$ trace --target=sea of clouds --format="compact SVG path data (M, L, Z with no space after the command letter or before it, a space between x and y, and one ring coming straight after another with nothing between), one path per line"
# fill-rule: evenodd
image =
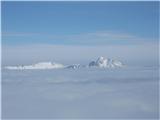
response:
M158 119L158 67L126 67L128 68L116 69L96 69L98 68L86 69L82 68L74 70L72 69L63 69L41 70L25 70L21 71L17 70L11 70L3 69L2 76L2 118L23 119L48 119L52 118L59 119L57 118L65 119L63 118L74 119L93 119L108 118L135 119Z

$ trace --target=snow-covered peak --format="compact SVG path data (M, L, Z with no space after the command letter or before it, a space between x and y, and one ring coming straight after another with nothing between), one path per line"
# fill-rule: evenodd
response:
M4 68L9 69L16 69L14 70L18 69L16 70L21 69L23 69L21 70L26 69L51 69L58 68L62 68L65 66L63 65L58 63L44 62L40 62L35 64L29 65L27 65L23 66L25 65L15 66L7 66Z
M57 63L47 62L40 62L35 64L27 65L11 66L7 66L4 68L8 69L15 70L32 69L52 69L67 68L76 69L81 68L92 67L107 68L114 68L121 67L123 66L122 62L121 62L117 60L109 59L110 58L99 57L96 61L92 61L88 64L90 65L83 65L77 64L69 65L65 65Z
M99 57L96 62L96 65L100 67L107 67L107 62L108 64L109 59L105 59L104 57Z
M95 61L93 61L89 63L89 67L96 67L105 68L109 68L122 67L123 65L120 61L111 59L109 58L100 57Z

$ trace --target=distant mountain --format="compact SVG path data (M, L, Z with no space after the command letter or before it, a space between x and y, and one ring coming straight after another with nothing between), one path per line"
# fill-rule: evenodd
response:
M72 64L74 65L70 65L66 67L64 68L67 68L76 69L81 67L81 65L79 64Z
M89 67L96 67L105 68L109 68L122 67L123 66L122 62L118 61L119 60L114 60L109 58L99 57L96 61L92 61L89 63Z
M9 69L17 70L20 69L20 70L27 69L54 69L59 68L63 68L65 67L61 64L48 62L41 62L34 64L30 65L26 65L16 66L7 66L4 68Z
M120 61L111 59L109 58L99 57L96 61L92 61L87 65L74 64L72 65L65 65L57 63L47 62L40 62L35 64L29 65L12 66L7 66L4 68L8 69L15 70L32 69L58 69L62 68L71 69L88 68L94 67L101 68L119 68L123 66L123 65Z

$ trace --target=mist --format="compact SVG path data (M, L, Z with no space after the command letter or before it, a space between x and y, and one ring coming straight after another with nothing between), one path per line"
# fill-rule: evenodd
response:
M59 45L39 44L34 44L30 45L30 44L25 45L9 46L3 45L2 48L2 65L9 65L28 64L35 63L45 61L58 62L63 64L78 63L82 63L87 64L92 60L98 57L103 56L107 58L111 58L119 60L124 62L124 64L131 65L135 65L140 66L138 65L147 66L157 66L158 64L158 44L148 43L144 44L130 45L99 45L95 46L73 45Z

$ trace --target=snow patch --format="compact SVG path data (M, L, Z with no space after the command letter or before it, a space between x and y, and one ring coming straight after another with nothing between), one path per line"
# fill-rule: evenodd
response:
M24 65L18 66L7 66L4 68L9 69L17 70L20 69L20 70L27 69L51 69L62 68L65 66L63 65L58 63L44 62L40 62L35 64L29 65L28 65L22 66Z

